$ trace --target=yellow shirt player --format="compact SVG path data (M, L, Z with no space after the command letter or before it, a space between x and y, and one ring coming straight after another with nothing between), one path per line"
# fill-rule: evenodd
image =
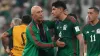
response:
M18 26L15 26L11 28L2 34L2 42L5 49L7 53L11 55L12 56L22 56L22 53L25 45L26 39L26 35L25 34L27 25L29 24L31 20L30 16L26 15L24 16L23 16L22 20L22 24ZM8 50L7 52L8 45L8 41L7 43L5 39L10 36L12 36L13 42L13 46L10 52ZM9 41L10 41L10 40L9 39Z

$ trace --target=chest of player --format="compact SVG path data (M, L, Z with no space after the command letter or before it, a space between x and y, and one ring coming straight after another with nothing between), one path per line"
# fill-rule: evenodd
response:
M94 27L95 26L90 26L85 32L86 40L87 38L88 42L92 42L90 43L95 42L99 42L100 40L100 26L96 26Z
M57 32L59 37L71 37L72 33L73 28L72 30L72 24L70 22L66 21L67 22L59 22L56 27Z

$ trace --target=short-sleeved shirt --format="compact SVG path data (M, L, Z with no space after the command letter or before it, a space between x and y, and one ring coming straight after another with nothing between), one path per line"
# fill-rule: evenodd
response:
M87 44L87 56L98 56L100 53L100 20L96 25L92 26L94 25L88 24L83 28L83 32L84 38Z
M80 35L80 31L78 22L73 18L68 18L68 16L65 20L61 21L56 21L55 26L55 30L56 34L60 39L60 41L64 41L66 44L66 46L62 48L59 47L58 49L57 56L73 56L75 54L79 55L78 54L78 41L76 37L79 33Z

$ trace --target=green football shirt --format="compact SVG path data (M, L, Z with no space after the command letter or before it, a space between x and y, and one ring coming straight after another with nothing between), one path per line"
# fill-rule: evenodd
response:
M100 22L97 23L97 24L93 26L94 25L88 24L83 28L83 32L84 38L87 44L87 56L98 56L100 53Z
M40 32L36 25L36 24L33 20L30 25L27 27L26 32L26 44L24 49L23 54L22 56L37 56L42 55L46 56L44 55L49 56L54 56L54 48L53 47L55 46L55 42L52 42L51 36L49 30L48 26L44 23L46 22L43 22L43 27L48 40L48 42L42 42L40 38ZM39 54L39 49L41 49L45 51L46 51L45 55L43 54Z
M58 49L57 56L74 56L74 54L78 56L79 54L78 50L79 50L78 46L79 48L77 37L76 37L79 33L80 35L80 31L78 22L73 18L66 18L65 20L61 21L56 21L55 24L55 28L56 36L57 36L61 39L59 40L65 42L66 46L62 48L60 47L58 47Z

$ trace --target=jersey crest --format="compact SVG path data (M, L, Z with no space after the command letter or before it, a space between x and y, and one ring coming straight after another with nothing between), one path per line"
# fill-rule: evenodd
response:
M100 29L97 29L96 32L98 34L100 34Z

